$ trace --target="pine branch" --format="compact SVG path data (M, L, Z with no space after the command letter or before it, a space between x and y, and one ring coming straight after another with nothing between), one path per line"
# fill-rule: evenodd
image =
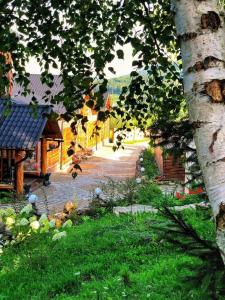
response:
M159 209L160 213L165 217L169 219L176 225L177 225L180 230L180 234L185 235L186 235L194 240L193 241L197 243L196 246L198 245L211 251L215 254L218 254L220 257L220 253L218 248L213 245L209 241L203 240L193 228L193 227L186 223L182 218L181 214L178 213L177 215L172 212L168 207L164 207L163 209Z
M191 256L199 258L203 261L201 265L184 265L187 267L195 274L191 276L185 277L185 282L198 287L207 294L207 299L211 299L216 300L224 298L218 298L222 295L224 297L225 293L224 283L225 279L225 271L223 262L218 247L213 242L203 239L191 225L187 224L182 217L181 213L177 212L175 213L166 207L158 210L168 221L164 223L160 227L152 226L157 230L164 233L164 235L160 237L165 241L175 246L176 246L177 251L185 250L185 253Z

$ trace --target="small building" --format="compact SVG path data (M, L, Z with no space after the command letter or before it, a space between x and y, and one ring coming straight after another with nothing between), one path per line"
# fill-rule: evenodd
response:
M183 163L182 162L181 158L176 158L176 160L172 154L168 154L163 147L158 146L156 147L155 148L155 158L161 177L162 180L174 181L183 182L185 181L185 167Z
M86 131L83 130L82 124L78 124L76 130L77 131L76 136L71 129L71 122L68 122L59 117L66 111L62 103L52 105L51 98L62 92L63 86L60 75L53 75L53 85L50 89L46 84L42 83L40 74L30 74L29 80L30 80L29 88L31 93L25 95L23 87L19 85L16 81L13 83L13 87L11 97L15 102L28 105L32 102L32 97L35 97L38 104L42 105L47 103L52 106L55 113L59 115L58 122L58 127L60 128L63 138L63 142L59 146L53 141L47 140L48 148L52 148L52 151L47 152L48 172L52 172L61 170L67 168L71 162L71 157L66 154L71 145L71 142L75 144L75 149L76 153L86 150L96 149L109 139L110 134L109 119L104 122L97 121L97 112L85 105L80 111L83 116L87 116L88 121L85 125ZM41 171L40 168L40 164L36 164L36 160L40 160L41 144L39 141L36 148L36 153L32 159L27 159L24 163L26 172L31 173L35 175L39 175ZM109 95L105 94L105 109L109 109L110 103L110 99ZM96 125L100 128L98 135L92 135ZM50 95L46 95L46 91L51 91Z
M9 100L4 100L0 99L0 189L16 190L17 194L22 194L24 190L24 163L27 159L32 160L40 167L42 176L46 174L48 169L47 154L49 150L48 145L49 142L57 143L58 145L64 140L57 121L51 117L52 109L49 105L38 105L34 111L31 106L24 104L19 104ZM37 152L37 148L39 145L39 152ZM8 111L5 110L8 106Z

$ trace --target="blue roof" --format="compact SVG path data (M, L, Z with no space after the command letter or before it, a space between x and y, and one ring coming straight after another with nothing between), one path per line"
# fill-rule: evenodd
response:
M0 148L3 149L28 150L34 150L41 136L46 124L48 120L48 117L52 110L51 106L43 105L37 105L35 113L30 106L11 102L11 108L9 113L5 114L7 101L10 100L4 100L0 99Z

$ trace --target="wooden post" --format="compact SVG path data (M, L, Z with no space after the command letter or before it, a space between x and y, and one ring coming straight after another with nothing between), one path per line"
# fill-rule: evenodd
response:
M24 171L23 162L20 162L22 160L24 156L24 151L16 151L15 158L15 162L17 163L18 161L19 163L16 166L16 184L15 189L16 187L16 193L19 195L23 194L24 190Z
M63 144L61 141L60 145L59 160L60 170L62 170L63 164ZM64 134L63 130L64 130L63 128L64 122L62 119L60 128L62 135Z
M47 173L47 140L44 138L42 138L41 141L41 174L44 175Z

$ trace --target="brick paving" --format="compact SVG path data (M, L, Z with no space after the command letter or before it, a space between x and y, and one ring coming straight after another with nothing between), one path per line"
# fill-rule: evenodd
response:
M107 180L107 176L117 180L121 180L135 176L136 164L139 154L147 145L147 143L139 143L132 145L125 145L125 150L121 149L115 152L112 149L112 145L107 145L102 147L94 153L94 155L81 163L82 173L79 172L79 176L75 179L67 172L53 173L51 176L51 185L48 187L42 187L35 191L35 194L39 197L38 205L39 211L46 211L46 209L55 212L62 210L65 202L77 200L79 208L87 207L89 202L92 198L94 189L102 182Z

